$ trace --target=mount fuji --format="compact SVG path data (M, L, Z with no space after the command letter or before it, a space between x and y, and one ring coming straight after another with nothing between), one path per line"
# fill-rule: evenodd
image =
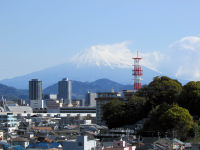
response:
M43 88L45 88L60 81L62 78L66 77L71 80L86 82L91 82L99 79L106 78L113 81L123 84L133 84L132 67L133 62L132 58L133 54L129 49L125 49L122 42L121 45L117 44L113 46L108 45L104 45L104 48L100 45L94 46L78 53L66 61L66 63L62 64L52 67L39 71L16 77L9 79L5 79L0 81L0 83L20 89L28 89L28 80L35 78L39 78L43 83ZM147 84L152 81L153 77L161 75L156 71L149 68L142 64L143 68L142 84Z

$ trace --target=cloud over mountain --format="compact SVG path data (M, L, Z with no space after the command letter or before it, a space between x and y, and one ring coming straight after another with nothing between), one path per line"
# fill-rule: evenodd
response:
M95 45L85 50L80 52L71 58L71 62L76 64L77 66L86 65L90 65L95 66L93 65L101 66L103 65L108 66L112 68L128 68L132 67L133 62L132 58L137 56L136 55L136 50L131 51L128 47L129 42L123 42L119 43L103 45ZM158 71L158 67L163 58L163 56L160 52L156 51L154 51L150 53L139 52L139 55L143 58L141 62L142 65L146 67L155 71Z

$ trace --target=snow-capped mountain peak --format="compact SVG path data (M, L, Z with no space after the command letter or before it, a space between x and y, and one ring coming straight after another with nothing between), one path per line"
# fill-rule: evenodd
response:
M108 66L112 68L118 67L123 68L130 68L132 63L132 59L131 59L133 55L129 49L127 48L126 47L127 42L122 42L122 43L110 45L101 45L91 46L90 48L80 52L73 56L70 61L78 66L85 65L85 64L89 65L104 66Z

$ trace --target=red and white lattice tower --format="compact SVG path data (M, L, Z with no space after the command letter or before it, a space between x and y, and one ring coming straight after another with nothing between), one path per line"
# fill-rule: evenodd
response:
M138 57L138 50L137 53L137 57L132 59L134 59L134 66L133 64L134 68L132 71L133 71L134 81L134 90L137 90L141 88L141 76L143 75L143 71L140 64L140 60L143 58Z

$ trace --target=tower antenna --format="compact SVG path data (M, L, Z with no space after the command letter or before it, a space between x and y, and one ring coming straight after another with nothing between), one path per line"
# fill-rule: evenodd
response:
M137 57L131 59L134 59L134 66L133 64L134 68L132 71L134 73L132 74L134 77L134 90L136 91L140 89L141 87L141 76L143 75L143 71L140 64L140 60L143 58L139 57L138 56L138 49L137 52Z

